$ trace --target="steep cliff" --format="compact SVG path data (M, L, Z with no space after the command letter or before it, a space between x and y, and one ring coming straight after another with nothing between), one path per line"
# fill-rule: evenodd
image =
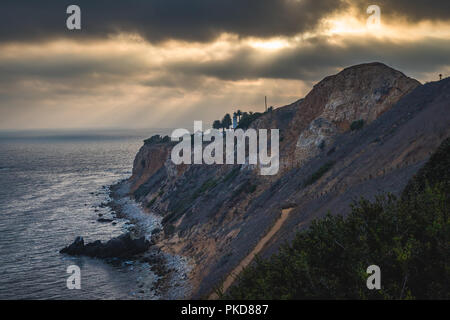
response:
M402 73L379 63L370 63L347 68L336 75L330 76L319 82L305 98L288 127L284 153L286 166L300 165L317 154L326 146L332 144L338 135L348 131L354 121L360 121L369 124L391 107L402 97L420 84L418 81L407 77Z
M164 250L190 257L194 265L191 278L194 289L193 297L206 297L245 259L252 259L248 255L259 244L258 253L266 256L276 251L280 244L291 239L299 229L307 227L310 220L322 216L329 211L345 213L354 197L364 196L370 198L381 191L400 192L410 178L423 164L442 141L450 134L449 123L450 79L424 85L380 63L371 63L348 68L319 82L305 98L262 115L251 124L252 128L280 128L280 153L281 171L275 176L260 176L257 169L244 165L174 165L170 159L170 150L174 144L167 142L146 143L136 156L132 176L129 181L131 195L151 211L163 216L164 231L157 237L157 243ZM282 209L292 209L277 229L272 228L280 218Z

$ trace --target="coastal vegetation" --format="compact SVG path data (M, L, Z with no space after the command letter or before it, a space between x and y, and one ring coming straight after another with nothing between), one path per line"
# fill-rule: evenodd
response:
M167 143L171 141L170 137L166 135L167 136L155 135L151 137L145 140L144 139L144 144L148 145L152 144Z
M266 112L242 112L241 110L237 110L233 115L237 120L238 123L236 128L245 130L250 126L253 121L257 119L261 116L265 114L273 111L273 107L269 107ZM222 120L214 120L212 127L215 129L227 129L231 126L232 122L231 116L227 113Z
M291 245L284 245L277 254L268 259L257 258L254 264L246 269L239 275L236 286L230 288L223 298L236 299L450 299L450 217L449 213L450 203L450 139L447 139L419 172L410 181L399 198L389 194L379 195L373 202L362 198L351 206L351 211L347 217L340 215L328 215L322 219L313 221L308 229L297 234ZM381 268L381 290L369 290L366 286L367 273L365 268L374 264Z
M351 131L353 131L361 129L364 125L364 120L360 119L360 120L353 121L350 126Z
M323 165L307 179L304 183L304 185L305 187L312 184L322 177L327 171L333 167L334 163L334 161L328 161Z

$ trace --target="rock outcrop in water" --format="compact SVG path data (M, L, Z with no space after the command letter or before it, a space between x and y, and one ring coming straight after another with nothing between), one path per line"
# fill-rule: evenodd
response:
M128 258L134 255L146 252L150 247L151 243L143 237L135 239L133 239L130 233L127 233L110 240L103 244L100 240L91 243L85 244L83 237L78 236L71 245L60 250L61 253L77 256L85 256L101 258Z
M307 96L289 105L265 113L251 123L250 128L280 128L280 172L275 176L260 176L258 168L242 165L174 165L170 160L170 150L173 144L164 142L146 143L136 156L132 176L125 184L129 185L131 195L149 210L162 215L164 231L160 233L157 245L164 250L189 257L195 263L191 278L194 288L193 297L205 297L252 251L280 217L283 208L293 208L288 217L260 252L263 257L275 253L281 244L292 239L296 232L307 227L312 220L323 216L328 212L346 214L352 201L361 196L371 199L380 192L399 193L408 181L427 160L429 156L450 133L450 78L424 85L381 63L371 63L348 68L319 82Z

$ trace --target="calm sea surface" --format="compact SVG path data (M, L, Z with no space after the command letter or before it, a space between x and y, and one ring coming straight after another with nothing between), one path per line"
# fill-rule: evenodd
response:
M82 235L87 242L98 240L107 240L124 232L126 221L119 220L117 225L97 222L98 214L102 213L107 218L110 214L110 209L98 206L108 198L107 186L128 177L131 173L133 159L144 139L155 133L150 130L148 132L68 133L0 133L0 299L119 299L152 298L152 292L142 286L142 279L150 280L153 275L147 266L134 262L107 263L101 260L89 258L74 258L59 254L59 250L73 241L76 236ZM74 264L81 268L81 290L69 290L66 285L67 267Z

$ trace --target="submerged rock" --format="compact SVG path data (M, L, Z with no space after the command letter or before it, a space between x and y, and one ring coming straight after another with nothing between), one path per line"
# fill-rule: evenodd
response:
M82 237L78 236L72 244L59 251L63 253L76 256L79 255L102 258L126 258L147 251L151 245L151 243L143 237L135 239L131 237L130 233L127 233L110 240L105 243L103 243L99 240L85 245Z

